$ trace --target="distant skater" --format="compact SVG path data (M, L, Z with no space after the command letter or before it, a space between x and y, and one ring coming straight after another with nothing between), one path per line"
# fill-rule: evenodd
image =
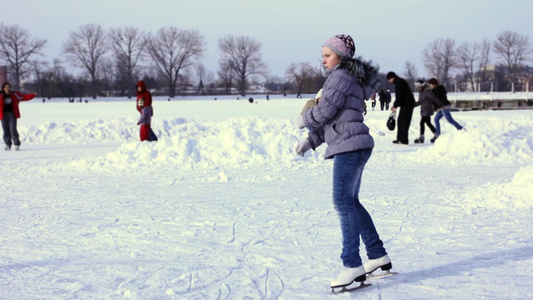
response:
M151 93L147 90L146 85L144 81L139 81L137 84L137 89L136 93L137 95L137 99L136 103L137 105L137 109L141 115L137 125L140 125L140 141L151 141L150 135L151 127L151 119L153 115L152 100Z
M408 136L409 129L411 121L415 103L414 96L409 86L406 81L402 78L397 76L394 72L389 72L386 76L389 82L394 84L395 88L396 99L392 106L391 111L395 112L398 107L401 107L400 112L397 121L397 139L392 142L398 144L408 145L409 141Z
M387 90L385 93L386 98L385 99L386 110L389 110L389 105L391 101L391 94L390 90Z
M378 94L379 95L379 99L381 111L385 110L384 109L385 104L386 100L386 94L384 90L385 89L381 89Z
M428 82L431 87L434 94L438 99L442 105L438 110L434 118L435 122L436 132L434 136L431 140L433 144L441 134L440 119L444 116L448 122L454 126L458 130L462 130L465 128L454 120L451 114L450 108L451 104L447 97L447 92L444 86L439 84L438 80L435 78L431 78Z
M15 144L15 150L20 150L21 143L19 138L19 134L17 128L17 121L21 116L19 106L19 101L27 101L32 99L35 97L35 93L27 94L22 94L17 91L12 91L10 83L6 82L2 86L2 90L0 93L0 116L3 132L3 138L5 145L5 150L7 151L11 150L12 145Z
M425 128L425 124L435 135L436 129L431 123L431 117L433 114L435 109L442 106L439 101L428 86L423 80L420 80L415 83L415 87L418 89L419 95L419 99L415 104L415 106L420 106L421 119L420 122L420 134L419 138L415 139L414 143L424 143L425 137L424 138Z

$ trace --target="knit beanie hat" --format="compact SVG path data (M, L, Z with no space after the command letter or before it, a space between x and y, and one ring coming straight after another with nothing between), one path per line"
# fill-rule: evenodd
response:
M353 39L348 35L340 34L330 38L322 45L329 48L342 58L346 57L347 58L352 58L355 53L356 48Z
M394 73L396 72L391 71L389 72L388 72L386 76L387 80L392 79L390 78L395 78L398 76Z

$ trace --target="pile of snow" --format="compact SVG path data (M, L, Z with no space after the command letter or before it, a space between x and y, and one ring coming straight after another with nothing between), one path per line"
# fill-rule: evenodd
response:
M420 162L455 164L476 164L488 162L496 164L506 164L510 162L531 162L533 157L533 121L529 116L526 115L507 120L499 118L489 118L485 120L477 121L470 121L464 125L466 130L456 130L443 119L441 121L441 126L447 126L446 130L436 141L433 147L427 147L408 155L407 158Z
M23 126L19 127L19 132L22 143L47 144L88 144L112 142L124 142L135 139L139 136L139 131L137 126L135 120L107 120L97 119L97 120L62 123L50 122L46 122L40 125L27 127Z
M99 120L73 122L60 124L49 122L20 130L24 142L50 144L84 144L121 143L119 148L103 157L87 158L71 162L76 166L86 168L102 167L119 168L130 168L139 166L168 167L187 169L213 169L223 166L246 167L253 165L273 164L288 167L298 166L301 160L319 165L326 147L321 147L314 151L308 152L304 158L295 157L293 150L296 144L307 136L307 131L295 129L293 118L242 117L219 121L204 121L200 122L187 118L155 120L153 127L160 140L156 143L138 142L139 131L134 119ZM533 121L526 113L507 120L500 118L470 119L465 125L468 131L458 131L442 120L443 133L434 145L428 145L429 141L417 151L404 153L406 159L423 163L462 164L477 164L490 162L492 164L527 163L532 161L533 145ZM384 122L380 119L368 118L367 123L376 142L390 143L391 136L394 132L382 133ZM411 129L411 136L417 136L418 126L414 125Z
M514 176L512 180L504 183L498 182L492 182L476 188L465 195L465 199L462 203L464 207L470 210L475 210L481 208L508 209L521 209L525 208L529 209L533 207L533 204L531 200L531 181L533 177L533 164L520 169Z
M305 132L294 128L293 121L289 119L263 118L234 118L218 122L209 121L200 123L190 119L180 118L169 120L163 120L162 125L154 124L155 132L160 139L155 143L132 141L123 143L117 150L103 157L73 161L72 165L85 168L109 167L114 168L128 168L142 166L151 166L161 168L169 167L184 169L214 169L223 166L231 166L246 167L251 165L278 164L291 167L297 158L292 150L299 140L305 138ZM320 156L318 152L309 155L316 160ZM123 131L119 140L131 132Z

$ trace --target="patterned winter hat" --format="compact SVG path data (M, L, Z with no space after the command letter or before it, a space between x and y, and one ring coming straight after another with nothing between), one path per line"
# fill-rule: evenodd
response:
M355 54L356 47L354 42L350 35L341 34L330 38L322 45L327 47L334 51L335 53L341 57L345 57L350 58Z

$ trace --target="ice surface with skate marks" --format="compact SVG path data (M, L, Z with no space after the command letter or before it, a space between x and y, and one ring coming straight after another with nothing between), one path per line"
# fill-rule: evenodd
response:
M323 160L325 145L300 157L293 153L296 143L307 136L306 130L295 129L295 119L307 99L275 99L254 104L235 100L203 101L170 101L155 98L153 128L160 138L157 143L138 142L137 112L132 101L93 102L86 104L24 102L21 106L23 116L18 123L22 144L21 151L1 152L0 240L1 299L67 298L186 299L330 299L354 297L349 293L333 295L328 284L342 266L339 256L341 248L340 228L331 200L332 162ZM364 172L360 199L372 216L398 275L373 281L372 286L354 292L369 299L417 299L422 294L429 299L492 298L519 299L532 298L530 272L533 266L531 177L533 162L533 110L454 112L453 117L469 130L462 133L442 119L442 135L435 144L400 146L391 144L396 135L385 128L388 111L369 111L365 119L377 144ZM416 108L409 133L411 141L418 136L419 109Z

